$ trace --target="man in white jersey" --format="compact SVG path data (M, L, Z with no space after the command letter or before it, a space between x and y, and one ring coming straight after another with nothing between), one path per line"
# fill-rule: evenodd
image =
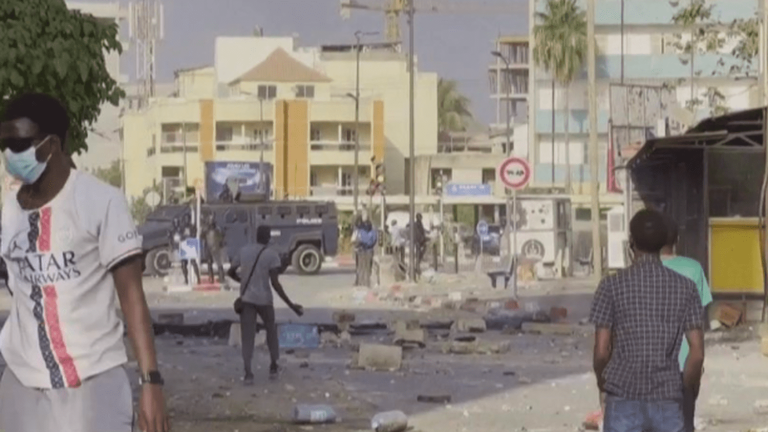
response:
M0 351L7 365L0 381L0 432L131 432L134 424L131 384L123 367L127 360L123 338L124 328L116 310L119 301L140 368L141 393L138 416L139 429L149 432L167 432L169 428L162 388L163 381L158 371L150 316L142 286L141 241L122 193L87 173L73 169L64 147L70 123L66 109L54 98L40 94L22 94L9 101L0 119L0 145L6 170L23 184L17 192L9 192L3 199L0 254L7 264L9 278L8 285L13 294L10 314L0 333Z

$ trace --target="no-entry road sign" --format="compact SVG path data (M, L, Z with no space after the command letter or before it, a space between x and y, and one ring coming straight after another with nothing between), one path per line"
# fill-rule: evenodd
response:
M509 157L501 163L498 169L498 175L501 182L509 189L518 190L525 188L529 182L531 177L531 171L528 162L524 159L517 157Z

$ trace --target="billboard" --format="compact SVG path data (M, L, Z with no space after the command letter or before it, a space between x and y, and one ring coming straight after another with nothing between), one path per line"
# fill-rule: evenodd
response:
M210 203L221 202L267 200L270 196L272 168L270 163L246 162L217 162L206 162L205 168L206 174L205 190L206 188L205 200Z

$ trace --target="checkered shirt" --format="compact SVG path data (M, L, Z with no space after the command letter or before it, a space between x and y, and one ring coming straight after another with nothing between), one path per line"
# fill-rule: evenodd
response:
M704 327L703 308L696 287L693 281L663 266L659 257L646 257L639 258L632 266L602 280L593 299L589 320L599 328L609 328L612 332L612 351L610 360L603 374L606 392L627 399L648 401L682 399L682 382L678 359L679 350L686 331Z

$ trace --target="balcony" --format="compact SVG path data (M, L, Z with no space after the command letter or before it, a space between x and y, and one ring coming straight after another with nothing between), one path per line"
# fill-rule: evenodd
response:
M348 196L352 196L354 192L353 186L321 185L323 186L312 186L310 190L310 195L314 197L329 197ZM365 188L359 188L361 194L365 192Z
M160 154L187 153L198 153L199 149L198 145L194 145L172 144L164 144L160 146Z
M349 166L354 164L355 143L347 141L314 141L310 143L310 161L312 165L342 165ZM360 151L358 161L360 165L367 164L371 156L371 144L368 142L361 142L359 147Z
M238 138L230 140L216 142L216 151L219 152L248 151L252 151L259 152L263 150L266 151L272 151L274 147L274 137L264 138L263 143L261 140L245 138Z

